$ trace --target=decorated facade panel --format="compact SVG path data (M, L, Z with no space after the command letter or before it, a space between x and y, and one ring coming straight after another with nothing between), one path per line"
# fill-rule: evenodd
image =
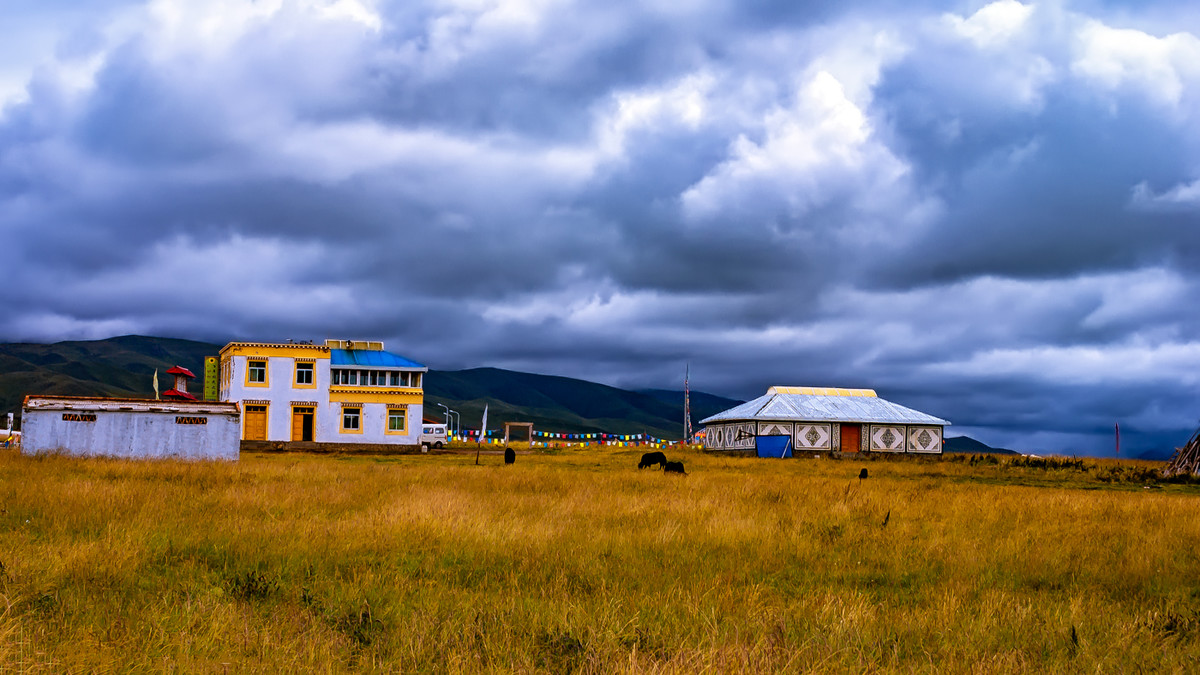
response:
M832 448L833 433L830 424L819 424L797 423L793 442L795 448L803 450L828 450Z
M794 424L790 422L758 422L758 435L763 436L775 436L779 435L792 436Z
M756 424L753 422L744 422L731 425L733 431L731 440L730 447L734 449L744 449L753 450L756 446Z
M909 426L908 431L908 452L921 453L940 453L942 449L942 428L935 426Z
M880 452L905 452L906 430L905 426L891 425L870 425L869 430L870 450Z

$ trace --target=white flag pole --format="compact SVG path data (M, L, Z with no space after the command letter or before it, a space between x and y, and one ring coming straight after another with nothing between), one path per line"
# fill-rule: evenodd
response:
M477 445L476 466L479 462L480 443L486 438L487 428L487 422L488 404L485 403L485 409L483 413L480 434L479 441L477 441Z

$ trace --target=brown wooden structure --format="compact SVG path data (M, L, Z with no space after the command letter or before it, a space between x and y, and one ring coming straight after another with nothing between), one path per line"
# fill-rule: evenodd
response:
M528 433L528 441L532 443L533 437L533 423L519 422L505 422L505 431L504 444L508 445L510 441L510 430L514 427L522 427L527 429Z

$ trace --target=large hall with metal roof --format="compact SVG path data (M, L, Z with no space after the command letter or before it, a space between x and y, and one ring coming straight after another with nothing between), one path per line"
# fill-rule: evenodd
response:
M764 395L702 420L705 430L705 446L708 450L750 452L766 457L789 457L796 453L846 453L869 452L935 454L942 452L944 427L950 425L948 421L880 398L873 389L772 386Z

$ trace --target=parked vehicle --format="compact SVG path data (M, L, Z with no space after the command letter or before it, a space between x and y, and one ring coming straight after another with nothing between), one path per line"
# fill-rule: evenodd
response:
M423 451L427 451L431 448L440 449L448 443L447 424L423 424L422 431L419 440Z

